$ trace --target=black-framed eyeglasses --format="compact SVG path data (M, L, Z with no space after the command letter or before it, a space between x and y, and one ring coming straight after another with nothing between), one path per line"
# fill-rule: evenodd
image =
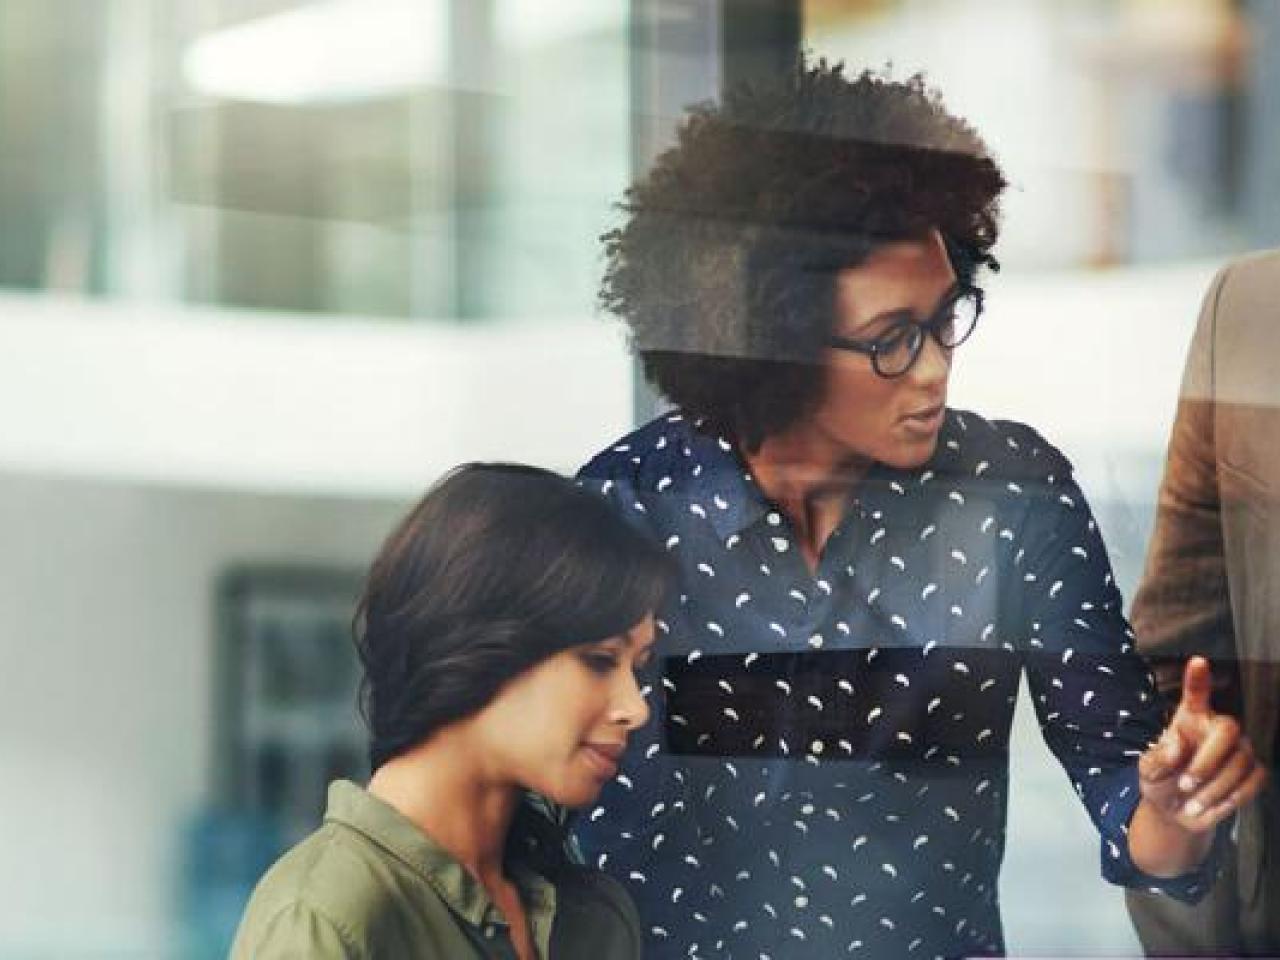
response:
M888 378L903 376L914 365L923 347L926 335L932 336L939 345L949 350L961 345L972 333L983 310L985 292L974 286L959 286L947 295L929 318L921 322L905 312L880 336L872 340L860 340L832 334L826 339L829 346L869 355L873 368L878 375Z

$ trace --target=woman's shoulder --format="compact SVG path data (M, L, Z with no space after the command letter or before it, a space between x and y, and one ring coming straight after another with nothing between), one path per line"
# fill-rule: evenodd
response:
M232 954L235 959L291 949L321 951L321 941L328 940L341 951L335 955L358 954L359 910L353 906L364 898L358 892L368 885L367 871L350 869L359 862L335 838L333 826L327 823L287 851L268 869L255 886L241 921ZM348 896L337 896L336 878L344 870L352 873Z
M695 425L683 414L675 410L659 416L610 444L590 459L579 471L579 478L588 481L642 483L643 478L651 476L656 478L670 471L689 459L691 444L715 441L699 433Z
M284 854L264 875L254 894L271 899L298 899L312 902L321 908L350 910L371 899L386 885L391 864L387 856L363 835L337 823L327 822Z
M977 478L999 478L1009 482L1039 482L1051 485L1067 480L1073 472L1071 462L1059 449L1034 427L1018 421L988 418L971 411L948 408L935 454L927 468Z
M250 950L233 956L252 956L266 944L310 943L316 937L344 945L342 956L364 956L368 945L380 942L380 931L404 908L397 890L403 889L406 868L365 836L341 824L328 822L281 856L259 881L250 899L237 936L237 948ZM418 908L427 920L433 904L419 903ZM442 918L448 913L442 902L437 908Z

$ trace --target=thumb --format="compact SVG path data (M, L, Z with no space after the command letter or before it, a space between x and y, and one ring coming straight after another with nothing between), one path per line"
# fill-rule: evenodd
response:
M1188 661L1185 667L1179 709L1197 713L1211 713L1210 698L1212 687L1212 675L1209 661L1203 657L1195 656Z

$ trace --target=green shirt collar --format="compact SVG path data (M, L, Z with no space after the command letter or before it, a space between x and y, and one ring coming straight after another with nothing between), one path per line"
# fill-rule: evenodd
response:
M420 875L430 885L453 912L473 927L481 929L491 925L506 926L506 920L478 880L455 859L420 829L391 806L351 781L340 780L330 783L325 821L344 825L362 834L391 853ZM541 955L547 957L556 902L554 886L522 863L507 863L508 875L519 891L528 911L534 939Z

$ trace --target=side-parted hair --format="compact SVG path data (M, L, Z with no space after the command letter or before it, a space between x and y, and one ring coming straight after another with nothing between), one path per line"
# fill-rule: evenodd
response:
M947 112L938 94L918 75L899 82L869 71L847 78L840 64L802 60L794 71L774 80L732 88L720 103L695 106L678 131L677 141L628 192L619 208L628 216L623 226L602 236L607 262L599 299L604 309L624 319L648 380L671 401L712 429L751 448L810 414L820 400L822 378L815 375L834 321L834 281L839 270L859 265L880 246L941 232L959 280L971 284L980 266L999 267L990 253L998 235L998 199L1007 182L979 136L966 121Z
M671 575L668 557L654 542L625 522L602 498L547 470L515 464L467 464L456 469L434 486L389 536L371 567L356 611L355 638L363 673L359 703L369 731L370 762L374 769L430 737L438 729L479 712L512 679L560 650L624 633L657 607Z

